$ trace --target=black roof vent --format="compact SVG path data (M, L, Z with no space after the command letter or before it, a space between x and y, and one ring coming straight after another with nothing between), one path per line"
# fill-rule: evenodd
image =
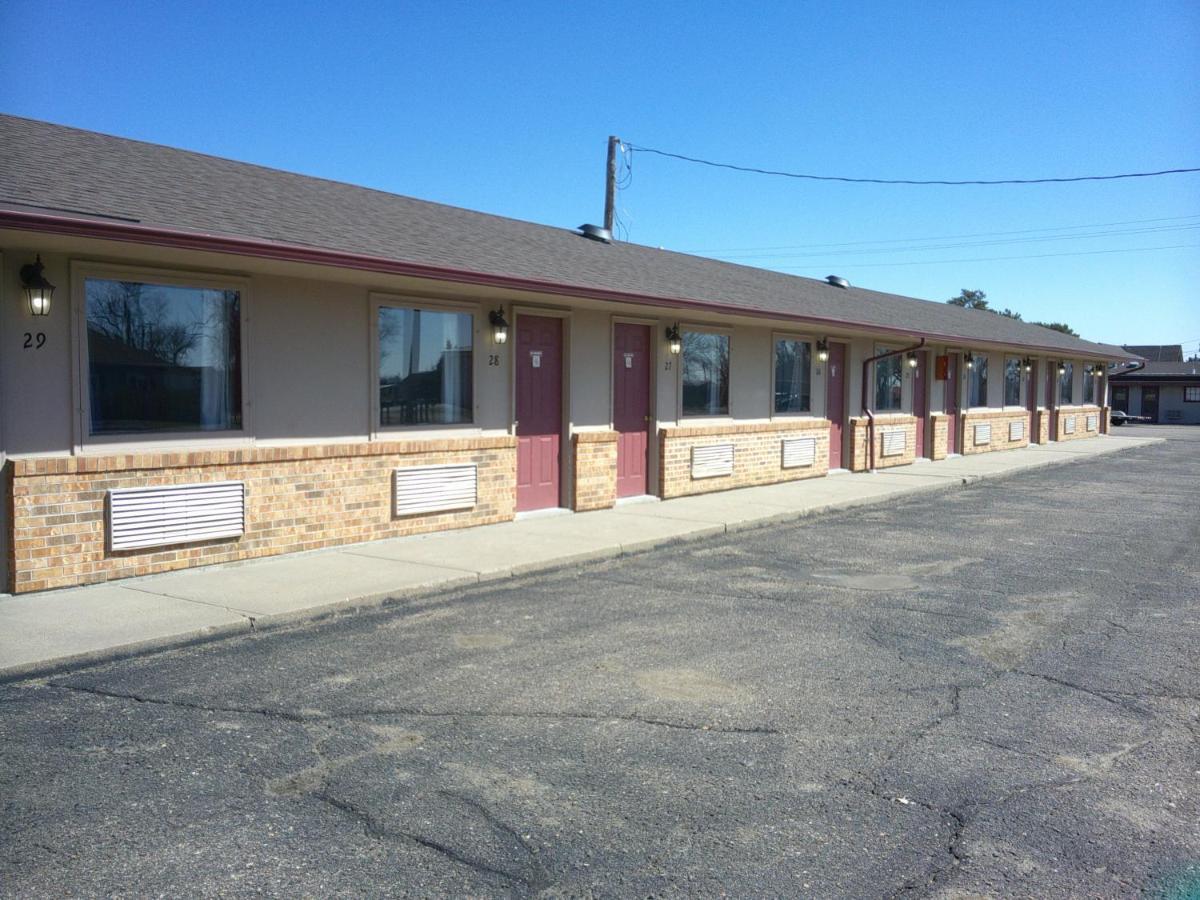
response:
M849 281L843 277L834 275L828 275L825 280L828 284L839 287L843 289L848 289L850 285Z
M579 225L579 230L584 237L604 243L612 243L612 234L610 230L606 228L592 224Z

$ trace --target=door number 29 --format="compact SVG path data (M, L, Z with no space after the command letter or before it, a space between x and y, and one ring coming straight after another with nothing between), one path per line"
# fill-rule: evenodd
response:
M46 344L46 334L42 332L33 333L29 332L25 332L23 336L23 349L40 349Z

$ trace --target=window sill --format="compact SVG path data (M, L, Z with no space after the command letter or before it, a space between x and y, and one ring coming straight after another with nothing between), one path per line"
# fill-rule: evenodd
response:
M433 439L441 437L470 437L483 435L485 429L473 423L457 424L396 426L378 427L371 437L371 441L388 441L403 440L413 437ZM499 429L498 433L509 433L509 429Z
M255 445L254 438L241 432L200 432L157 437L144 434L116 435L89 438L76 449L78 455L102 455L159 452L172 452L182 450L198 450L244 449Z

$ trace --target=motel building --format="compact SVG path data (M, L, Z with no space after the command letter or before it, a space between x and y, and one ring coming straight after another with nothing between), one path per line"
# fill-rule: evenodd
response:
M19 594L205 565L512 520L540 510L582 514L636 498L663 498L921 463L1042 443L1097 438L1108 430L1107 364L1131 359L1131 353L985 312L865 290L837 278L813 280L605 239L603 230L549 227L16 117L0 117L0 589Z

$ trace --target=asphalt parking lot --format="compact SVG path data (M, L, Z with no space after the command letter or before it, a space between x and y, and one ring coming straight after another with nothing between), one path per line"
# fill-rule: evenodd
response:
M1200 429L1132 427L1168 443L896 503L804 520L285 630L252 635L0 687L0 894L13 897L110 895L513 896L1115 897L1141 893L1182 899L1200 888Z

